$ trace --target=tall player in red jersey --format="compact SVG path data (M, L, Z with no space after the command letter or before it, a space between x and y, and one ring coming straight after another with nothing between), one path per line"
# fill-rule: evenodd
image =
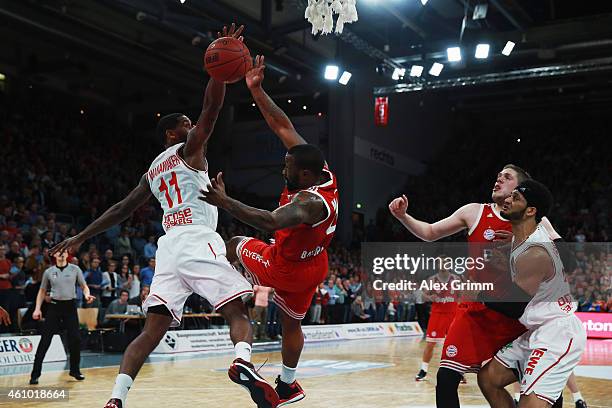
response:
M427 297L432 301L430 316L428 322L426 334L426 345L424 351L420 370L414 379L417 381L422 381L426 380L429 364L432 358L435 345L439 343L443 343L447 334L449 328L456 314L458 291L454 290L452 286L452 281L460 281L459 277L452 273L452 269L448 269L444 267L444 256L440 257L441 263L439 272L432 276L430 279L431 290L426 293Z
M522 334L527 329L516 320L488 308L482 303L471 302L461 304L449 329L444 343L442 357L437 376L436 397L437 408L456 408L460 406L457 389L463 374L470 372L478 372L483 362L493 357L499 349ZM511 223L501 217L500 212L504 201L517 186L521 182L531 177L522 168L512 165L506 165L498 174L492 193L492 203L488 204L471 203L465 205L446 218L432 224L418 220L407 214L408 200L405 195L392 201L389 206L391 212L412 234L425 241L434 241L467 229L468 233L468 242L488 242L496 240L509 240L511 236Z
M328 259L326 250L336 230L338 203L338 190L335 176L327 167L322 153L318 147L309 144L299 135L286 115L265 92L261 85L264 75L264 57L257 56L254 68L246 74L246 82L255 101L269 126L281 140L287 149L283 174L287 184L281 195L278 208L272 212L251 207L227 196L221 174L211 181L208 191L202 191L201 199L227 211L237 219L260 230L274 233L275 242L271 245L256 239L247 237L234 237L227 244L227 256L230 261L239 261L245 269L246 275L259 285L275 288L274 300L281 310L282 340L282 372L278 377L276 390L280 399L279 407L304 399L305 393L295 379L295 373L304 343L301 322L308 310L317 286L325 279L328 273Z

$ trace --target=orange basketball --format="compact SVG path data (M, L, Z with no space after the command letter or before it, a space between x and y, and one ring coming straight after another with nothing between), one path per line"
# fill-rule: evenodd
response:
M233 37L221 37L211 43L207 49L205 54L204 65L209 75L216 80L227 83L233 83L242 79L246 73L252 66L252 61L249 49L245 46L243 42Z

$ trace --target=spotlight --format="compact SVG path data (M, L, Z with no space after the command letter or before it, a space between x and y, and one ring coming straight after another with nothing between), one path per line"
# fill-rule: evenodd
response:
M339 83L343 85L347 85L349 81L353 74L347 71L344 71L342 75L340 76Z
M6 78L5 74L1 73L0 74L0 81L4 81Z
M293 102L291 101L293 100L289 99L286 101L290 104Z
M356 206L357 209L362 209L363 206L362 203L357 202L355 206Z
M506 56L509 56L511 53L515 45L515 43L511 41L507 41L507 42L505 46L502 51L502 54Z
M181 4L184 4L186 0L179 0Z
M338 77L339 67L335 65L327 65L325 69L324 78L328 80L336 80Z
M305 105L303 105L302 108L303 110L307 110L307 106Z
M410 76L413 77L419 77L422 75L424 68L423 66L417 65L413 65L411 68L410 72Z
M433 76L439 76L444 66L443 64L435 62L432 66L429 71L429 74Z
M256 107L256 103L252 103L251 105L252 107Z
M447 53L448 61L451 62L457 62L461 61L462 57L461 52L461 48L459 47L450 47L448 48L447 49Z
M160 118L159 117L162 115L160 113L156 113L156 117Z
M394 80L398 80L403 79L404 75L405 75L406 69L404 68L395 68L392 75L392 79Z
M484 59L488 58L490 48L490 44L478 44L476 48L475 54L475 58L480 59Z
M85 113L83 109L81 109L80 112L81 116L82 115Z
M427 4L428 0L420 0L423 6L425 6Z

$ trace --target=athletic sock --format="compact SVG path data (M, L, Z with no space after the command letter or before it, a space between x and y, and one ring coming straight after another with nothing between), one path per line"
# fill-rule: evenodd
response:
M129 375L121 373L116 378L115 384L112 391L111 398L115 398L121 400L125 406L126 396L133 383L133 379Z
M518 392L514 393L514 399L517 401L521 400L520 399L520 394L521 393Z
M575 392L577 393L572 393L573 398L574 402L578 401L579 400L583 400L583 398L581 392Z
M235 357L243 360L249 362L251 361L251 356L252 346L245 342L238 342L235 346Z
M283 364L282 366L280 378L281 381L286 384L292 384L295 380L295 376L297 368L297 367L294 368L288 367Z
M421 370L423 370L425 372L429 371L428 370L429 363L423 362L421 364Z

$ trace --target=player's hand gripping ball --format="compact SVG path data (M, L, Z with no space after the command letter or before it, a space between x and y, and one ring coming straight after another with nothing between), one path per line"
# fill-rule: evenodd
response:
M211 43L205 54L205 68L210 76L218 81L226 83L233 83L242 79L252 66L252 61L249 49L243 44L242 37L229 35L221 37Z

